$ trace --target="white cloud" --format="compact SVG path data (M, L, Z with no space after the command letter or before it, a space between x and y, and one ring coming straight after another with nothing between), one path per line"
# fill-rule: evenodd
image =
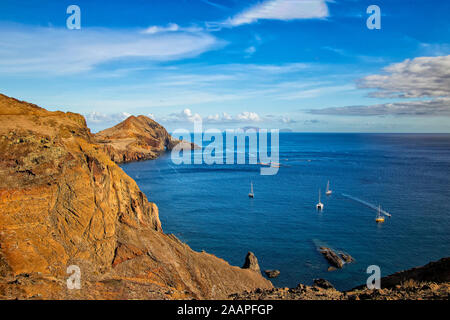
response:
M192 122L202 121L202 117L197 113L193 113L189 108L186 108L180 112L171 114L167 117L163 117L157 118L161 120L159 121L170 122L189 122L194 123Z
M248 54L245 56L249 57L253 55L256 51L256 50L255 46L251 46L245 49L245 53Z
M224 24L228 26L236 26L253 23L259 20L282 20L286 21L290 20L301 19L326 18L329 14L326 0L269 0L253 6L246 10L227 20Z
M180 30L180 28L177 24L173 23L169 23L168 25L164 27L158 26L152 26L143 31L143 33L154 34L164 32L174 32Z
M203 31L203 29L198 27L193 26L189 27L181 27L177 24L173 23L170 23L165 26L151 26L144 30L142 33L149 34L166 33L171 32L182 32L199 33Z
M220 114L218 114L210 115L206 117L205 121L210 122L231 122L233 121L233 117L232 116L225 112L224 112Z
M386 73L367 76L358 82L359 88L365 88L376 89L376 91L370 93L370 96L380 98L422 98L422 100L409 100L390 103L385 103L367 106L357 106L335 107L311 110L309 112L314 114L356 116L380 116L384 115L407 116L450 116L450 55L445 56L431 57L419 57L412 60L408 59L400 63L393 64L383 69ZM424 101L423 98L429 98Z
M2 49L0 51L0 73L17 73L60 74L75 73L87 71L102 63L124 59L144 59L152 61L165 61L191 57L220 46L221 42L208 33L200 32L187 33L174 31L169 33L145 33L140 30L118 30L95 28L84 28L80 30L71 30L60 28L16 26L0 26L0 36Z
M445 56L433 57L419 57L411 60L407 59L400 63L392 64L384 69L385 74L371 75L364 78L359 81L359 87L364 88L374 88L378 91L371 93L371 96L384 98L389 97L411 98L434 97L450 97L450 55Z
M97 123L110 122L116 122L118 123L128 118L131 114L124 112L112 114L106 114L99 112L94 111L84 115L86 119L87 122Z
M386 115L403 116L437 116L441 115L446 116L450 116L450 99L446 98L439 98L439 99L420 101L411 101L391 103L373 105L369 106L357 106L335 107L314 110L310 110L309 113L313 114L322 115L359 116L382 116Z
M225 112L214 114L209 115L202 117L200 114L192 112L192 109L187 108L180 112L174 113L167 116L156 117L157 121L169 123L192 123L197 121L201 121L204 123L213 123L217 124L226 123L247 123L260 122L264 120L264 119L254 112L250 112L246 111L240 113L233 116Z
M236 118L237 120L245 122L245 121L258 122L262 121L260 117L257 113L245 111L237 115Z

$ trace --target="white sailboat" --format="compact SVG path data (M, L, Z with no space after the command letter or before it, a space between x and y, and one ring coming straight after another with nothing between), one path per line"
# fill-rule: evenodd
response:
M249 195L248 193L249 198L254 198L253 188L253 184L251 181L251 189Z
M319 201L316 205L317 210L321 211L321 209L322 211L324 206L323 203L321 203L321 193L319 188Z
M329 180L327 183L326 194L327 196L332 194L332 189L331 191L329 187L330 185Z

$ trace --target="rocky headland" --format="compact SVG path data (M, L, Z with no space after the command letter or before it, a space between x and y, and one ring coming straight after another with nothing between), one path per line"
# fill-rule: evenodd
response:
M273 285L258 272L230 265L225 261L207 253L194 251L175 237L163 233L156 204L149 201L136 184L114 161L131 160L135 156L114 158L113 153L105 153L105 142L99 143L99 139L120 139L124 136L113 136L116 129L93 135L86 125L84 117L76 113L51 112L37 106L5 96L0 96L0 299L159 299L194 298L201 299L224 298L235 292L259 288L269 289ZM170 135L150 121L154 129L154 140L146 140L145 144L158 150L171 145ZM66 272L69 265L77 265L81 271L81 290L69 290L65 282L69 276ZM127 120L122 125L135 133L135 122L141 123L149 120L141 117Z
M96 143L102 146L104 152L109 155L112 160L117 163L122 163L154 159L158 157L164 151L173 149L176 145L181 144L190 149L197 149L200 147L190 142L175 139L169 134L165 128L153 120L145 116L141 115L137 117L131 116L122 122L111 128L98 132L93 136Z

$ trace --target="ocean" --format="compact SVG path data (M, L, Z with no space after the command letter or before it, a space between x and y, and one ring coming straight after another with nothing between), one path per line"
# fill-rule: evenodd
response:
M271 279L276 287L295 287L298 283L311 284L315 278L326 278L339 290L349 289L366 282L369 275L366 271L369 265L380 266L382 276L421 265L450 255L450 134L378 134L280 133L280 167L277 175L269 176L260 175L260 165L243 164L239 165L173 164L169 151L155 160L120 165L137 183L150 200L158 205L164 232L174 234L197 251L204 250L226 260L233 265L241 266L248 251L254 252L262 269L278 269L281 273L278 278ZM329 264L317 250L322 245L350 254L356 261L334 271L328 271ZM380 225L375 222L376 210L344 196L343 193L381 207L393 216ZM320 188L324 209L321 213L315 209ZM333 191L332 195L324 196L328 180ZM254 200L248 197L251 181L254 186Z

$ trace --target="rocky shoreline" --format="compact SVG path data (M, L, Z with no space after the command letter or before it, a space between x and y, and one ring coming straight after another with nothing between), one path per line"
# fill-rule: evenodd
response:
M390 276L385 282L393 284L372 296L363 288L348 292L339 292L324 280L317 280L312 287L301 285L293 289L274 288L271 282L262 276L256 256L249 252L242 268L230 265L225 261L205 252L196 252L172 235L164 234L157 205L149 201L133 179L124 173L117 163L151 159L183 142L173 139L163 127L147 117L131 117L114 127L95 134L91 134L83 116L74 113L51 112L32 104L14 99L0 94L0 218L0 299L323 299L354 299L388 297L403 299L433 298L438 297L448 299L449 285L448 273L450 269L447 258L428 268ZM81 272L81 288L73 290L67 287L67 266L77 266ZM324 256L338 265L351 261L352 257L340 255L324 248ZM414 295L404 284L411 280L410 286L421 295ZM189 143L189 148L197 148Z
M450 297L450 257L434 262L432 262L424 266L402 271L386 277L381 278L381 288L372 290L363 285L347 291L339 291L334 288L332 284L323 279L316 279L313 286L309 286L300 284L295 288L282 288L260 289L230 295L230 299L241 300L448 300Z

